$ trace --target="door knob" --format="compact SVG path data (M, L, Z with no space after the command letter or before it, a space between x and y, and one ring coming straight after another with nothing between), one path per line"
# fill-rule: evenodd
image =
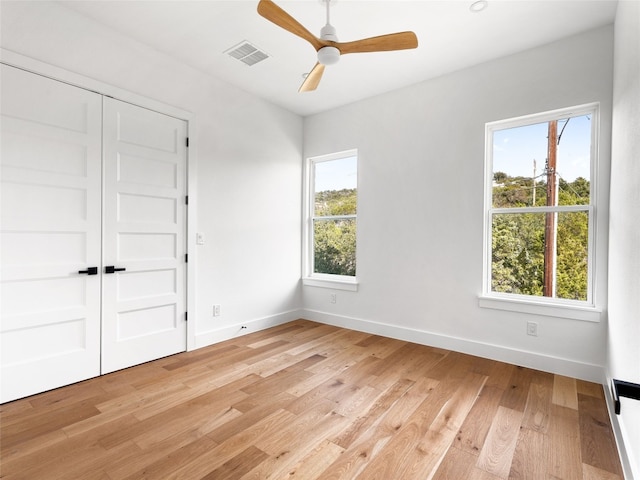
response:
M78 271L79 274L96 275L98 274L98 267L88 267L87 270L82 270Z
M127 269L125 268L117 268L114 266L106 266L104 272L106 274L110 274L121 271L125 271Z

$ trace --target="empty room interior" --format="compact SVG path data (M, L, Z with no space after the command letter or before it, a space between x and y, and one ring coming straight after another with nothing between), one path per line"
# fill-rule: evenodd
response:
M640 479L640 0L543 0L364 1L346 0L0 1L1 121L1 304L0 477L10 479L446 479Z

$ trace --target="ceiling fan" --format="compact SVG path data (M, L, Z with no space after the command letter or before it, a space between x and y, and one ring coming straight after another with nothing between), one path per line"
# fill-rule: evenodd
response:
M295 19L271 0L260 0L257 9L258 13L271 22L309 42L317 52L317 62L300 87L298 92L311 91L316 89L322 77L326 65L331 65L337 63L341 55L351 53L360 53L412 49L418 47L418 41L414 32L408 31L379 36L348 42L339 42L334 28L330 23L329 13L331 0L322 0L326 5L326 24L321 30L321 34L319 38L311 33Z

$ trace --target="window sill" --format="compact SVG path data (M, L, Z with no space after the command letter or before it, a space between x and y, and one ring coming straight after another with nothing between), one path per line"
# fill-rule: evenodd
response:
M358 291L358 283L356 278L350 278L346 277L342 278L327 278L305 277L302 279L303 285L324 288L349 291Z
M553 317L592 322L596 323L601 321L602 310L595 307L586 306L546 303L527 300L500 298L496 297L481 296L479 299L479 307L486 308Z

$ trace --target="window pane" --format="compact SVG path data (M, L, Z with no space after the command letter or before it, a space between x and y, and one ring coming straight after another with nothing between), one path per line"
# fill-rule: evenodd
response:
M315 163L314 180L314 190L315 194L314 201L314 216L320 216L349 215L356 214L357 206L357 157L348 157L340 159Z
M589 220L587 212L558 213L556 285L556 297L566 299L587 300L588 282L588 224Z
M499 214L493 215L492 234L491 290L497 292L542 296L543 292L545 214Z
M564 212L556 214L534 213L494 214L492 224L492 242L491 291L577 300L587 300L588 278L588 212ZM545 232L549 226L549 241L557 247L545 255ZM545 281L545 265L550 277Z
M591 116L583 115L550 122L546 122L494 131L493 136L493 208L501 208L537 206L582 205L589 204L591 151ZM555 153L555 169L553 158Z
M314 273L333 274L338 275L355 276L356 262L356 222L354 218L348 219L314 220Z

